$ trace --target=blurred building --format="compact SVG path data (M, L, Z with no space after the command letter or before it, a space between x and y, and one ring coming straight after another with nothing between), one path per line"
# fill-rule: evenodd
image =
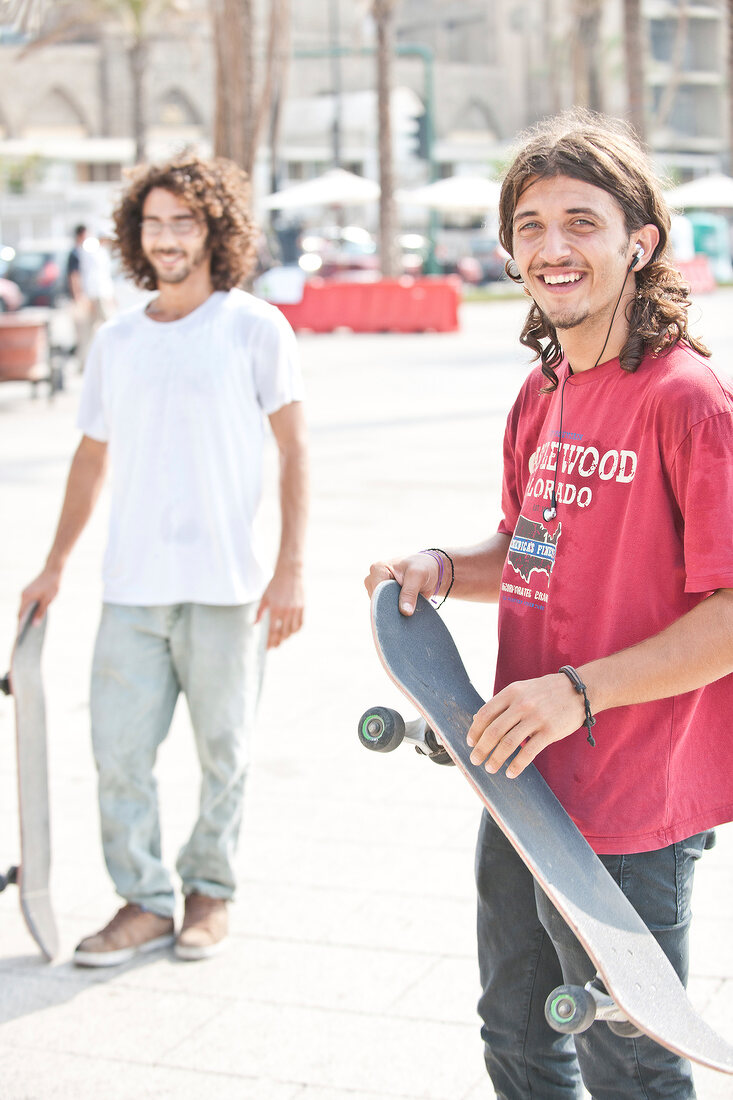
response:
M627 113L622 0L401 0L397 7L393 110L397 183L409 186L441 174L498 172L517 131L543 116L579 101L620 116ZM125 29L110 20L80 29L72 41L31 49L10 28L0 29L0 240L65 233L73 220L106 211L115 182L134 157L131 83ZM293 0L290 36L292 55L274 163L264 135L257 170L257 192L267 194L272 184L308 178L337 163L368 176L377 175L374 34L369 0ZM726 89L727 5L719 0L642 0L642 45L647 139L661 165L680 179L728 167ZM156 23L148 39L146 106L148 155L154 159L191 143L208 152L214 116L213 50L206 0L190 0ZM263 49L266 0L258 0L259 28Z

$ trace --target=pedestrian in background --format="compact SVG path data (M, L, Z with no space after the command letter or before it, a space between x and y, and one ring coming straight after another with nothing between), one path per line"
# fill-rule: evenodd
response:
M88 238L81 254L81 271L83 292L88 304L88 322L91 339L101 324L112 317L116 311L115 294L112 272L112 259L113 235L108 228L102 227L97 238Z
M88 235L88 227L84 224L79 224L74 228L73 244L67 260L66 277L68 294L71 300L71 309L75 335L75 354L81 370L89 347L88 333L88 310L89 304L85 293L82 272L82 265L84 253L84 244Z
M303 562L308 490L302 388L295 337L279 310L237 288L252 268L256 230L249 215L249 187L245 174L230 161L181 157L163 165L137 168L114 215L123 271L154 297L106 322L96 334L86 365L78 422L83 435L72 463L57 531L44 570L22 593L20 615L38 601L37 621L57 593L67 558L93 510L109 465L111 488L109 537L104 564L104 605L94 654L91 691L92 740L98 773L103 848L108 870L125 905L101 931L80 942L74 961L87 966L111 966L174 941L175 894L171 874L162 862L159 816L153 769L158 747L167 735L179 692L186 696L202 772L198 820L176 863L186 903L175 952L182 959L197 959L216 953L226 941L247 760L266 647L274 647L299 630L303 619ZM266 418L279 451L281 534L275 572L269 581L255 544L253 526L261 492Z

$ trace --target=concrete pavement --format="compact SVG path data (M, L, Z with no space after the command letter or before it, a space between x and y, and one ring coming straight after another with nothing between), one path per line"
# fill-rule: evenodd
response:
M133 1100L150 1097L188 1100L215 1092L223 1100L477 1100L493 1095L484 1073L475 1010L478 989L474 950L473 846L480 805L457 774L418 760L408 751L372 758L356 742L356 719L371 704L402 705L373 653L362 577L373 558L422 546L477 541L493 528L498 512L501 437L506 411L524 376L526 357L517 343L524 301L463 306L461 333L430 336L301 336L311 426L314 500L309 553L309 604L306 630L270 658L248 789L231 951L206 963L180 963L166 952L106 973L78 970L68 961L76 941L108 920L118 904L102 865L88 724L88 674L101 588L99 574L105 535L105 501L78 544L50 618L45 657L49 727L54 864L53 891L62 942L61 956L51 967L40 961L22 923L14 890L0 894L0 1096L7 1100ZM9 653L19 590L39 569L51 539L76 434L73 426L79 379L53 402L30 400L23 384L0 386L0 655ZM727 826L698 871L690 996L709 1022L733 1042L733 835ZM194 819L199 777L184 707L180 707L158 765L166 857L171 864ZM448 601L444 612L479 691L491 691L495 610ZM0 699L0 870L18 855L11 703ZM700 299L701 329L723 356L733 291ZM733 1094L731 1079L701 1069L697 1075L699 1100L720 1100ZM263 511L264 535L276 544L275 458L269 453L270 500Z

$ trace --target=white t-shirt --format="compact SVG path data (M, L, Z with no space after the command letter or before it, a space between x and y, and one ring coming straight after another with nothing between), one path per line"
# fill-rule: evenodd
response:
M108 444L111 472L111 519L103 572L105 602L132 605L161 605L192 602L231 606L259 599L268 580L253 543L253 525L261 491L265 416L303 397L295 334L277 308L237 289L213 293L205 303L181 320L165 323L153 321L140 305L117 316L99 329L88 356L77 424L85 435Z
M106 301L114 299L114 286L112 278L111 258L107 249L99 243L94 250L90 251L85 248L81 249L80 264L83 292L89 299L100 301Z

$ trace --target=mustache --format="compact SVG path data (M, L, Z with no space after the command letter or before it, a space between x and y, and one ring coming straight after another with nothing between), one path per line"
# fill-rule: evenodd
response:
M536 275L548 272L554 272L560 270L566 270L582 272L584 270L583 265L580 265L568 262L563 262L558 264L548 265L546 264L530 267L529 274Z

